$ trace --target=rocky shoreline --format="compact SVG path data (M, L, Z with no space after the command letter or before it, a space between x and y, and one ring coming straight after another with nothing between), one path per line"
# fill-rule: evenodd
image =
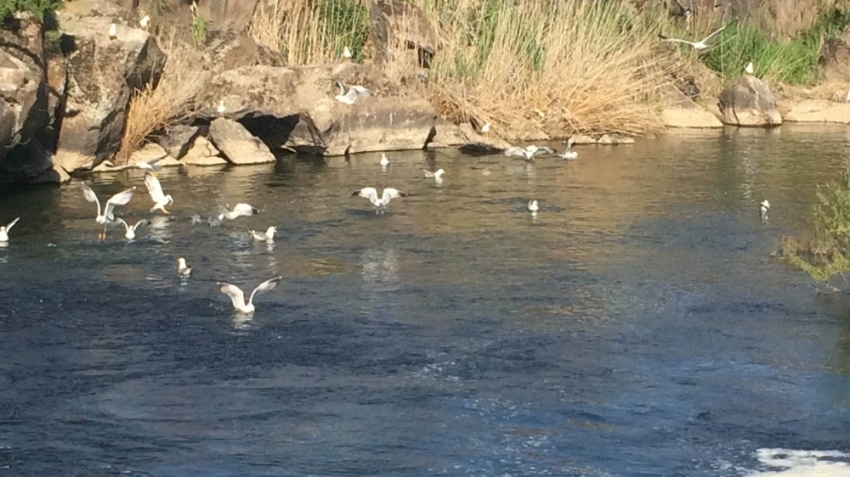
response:
M420 63L412 75L397 77L385 71L381 54L372 54L364 65L350 62L303 66L286 66L282 56L258 44L244 34L256 1L247 1L235 6L208 6L207 14L218 26L188 68L205 85L194 103L195 115L152 136L120 165L114 160L122 142L133 94L158 82L169 60L152 34L139 24L140 2L97 0L69 2L56 16L58 27L50 26L24 14L6 20L0 50L0 183L63 183L76 172L112 170L165 156L160 166L216 166L273 162L281 151L331 156L368 152L453 147L463 150L501 150L511 145L490 135L482 134L478 124L455 124L442 118L433 105L417 92L416 83L428 80L428 71ZM719 95L717 105L701 106L681 90L671 87L661 118L666 129L779 126L783 121L850 124L850 104L843 99L777 99L766 82L746 74ZM405 34L393 30L395 12L382 0L373 2L370 47L378 53L387 51L388 36ZM350 105L336 99L340 84L365 86L372 94ZM633 139L607 133L599 137L579 137L575 144L625 144ZM186 11L177 11L157 21L185 22ZM417 58L438 48L417 40ZM408 4L402 14L426 23L421 14L412 15Z

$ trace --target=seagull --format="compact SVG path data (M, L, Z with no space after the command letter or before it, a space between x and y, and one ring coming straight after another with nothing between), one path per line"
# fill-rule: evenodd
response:
M229 204L225 204L226 212L219 214L218 219L221 220L225 218L230 220L234 220L241 216L251 216L255 214L259 213L259 209L245 203L237 203L231 210Z
M145 15L139 22L140 26L144 29L147 30L149 26L151 20L149 15Z
M760 207L760 216L762 221L766 221L768 218L767 214L770 208L770 204L768 200L767 201L766 199L761 202Z
M535 155L544 153L555 154L554 150L548 147L538 147L534 145L530 145L525 148L515 147L508 148L504 151L504 155L509 156L521 156L527 161L533 161Z
M481 128L481 134L485 135L490 132L491 128L491 126L489 122L487 123L485 123Z
M135 225L129 225L124 219L120 218L116 218L116 221L122 223L125 228L125 238L129 240L133 240L136 236L135 232L140 225L147 223L147 220L143 219L138 221Z
M754 67L752 62L750 62L746 65L745 69L745 73L748 75L753 75L754 73Z
M137 168L148 171L155 171L157 172L162 170L163 166L156 164L160 161L169 156L167 154L160 157L147 161L139 161L134 164Z
M850 102L850 90L848 90L847 94L845 96L845 102Z
M662 34L659 35L662 41L677 42L688 44L692 46L696 50L704 50L710 47L706 42L725 29L727 25L725 25L709 35L700 41L696 42L691 42L686 40L671 38L666 37Z
M337 81L337 85L340 89L340 94L335 96L335 99L345 104L352 105L354 104L359 96L363 96L367 97L371 96L371 92L363 86L353 85L350 86L348 92L345 91L345 85L341 81Z
M159 208L164 214L171 214L165 209L166 205L174 204L173 196L164 194L159 180L152 174L150 172L146 172L145 177L145 184L154 203L154 206L149 210L152 213Z
M220 100L216 110L219 116L223 116L226 111L226 107L224 99Z
M533 199L528 201L527 210L533 214L537 213L539 209L538 202L538 201Z
M380 164L382 168L385 172L387 168L390 163L389 159L387 158L385 154L382 153L382 158L381 156Z
M572 150L572 146L575 140L571 137L566 140L566 146L563 152L557 154L558 157L569 160L573 160L577 158L577 152Z
M358 191L354 191L351 195L367 198L376 209L376 214L383 213L390 202L392 198L407 197L409 194L401 192L394 188L384 188L380 200L378 197L376 188L371 187L367 187Z
M255 295L274 289L282 279L280 275L262 283L255 288L252 292L247 303L245 302L244 293L239 287L228 283L221 282L217 282L220 292L229 296L236 311L242 314L252 314L255 310L253 303L253 299Z
M345 46L342 53L343 57L349 60L353 57L352 53L348 46Z
M117 206L122 205L126 205L131 199L136 188L135 186L131 188L114 195L108 200L103 208L103 212L101 215L101 206L97 197L91 188L86 183L81 183L85 198L89 202L93 202L97 204L97 210L96 223L105 225L114 221L113 209Z
M264 240L268 242L272 242L277 231L277 226L269 226L265 232L257 232L254 230L249 230L255 240Z
M114 23L112 23L109 28L108 35L110 39L115 39L117 36L117 25Z
M17 222L19 221L20 217L18 217L11 222L5 226L0 226L0 243L6 243L9 241L9 237L8 233Z
M445 172L442 168L434 172L428 170L423 168L422 170L426 178L432 178L439 179Z
M190 277L192 272L192 268L187 265L185 258L181 257L177 259L177 270L178 274L184 277Z

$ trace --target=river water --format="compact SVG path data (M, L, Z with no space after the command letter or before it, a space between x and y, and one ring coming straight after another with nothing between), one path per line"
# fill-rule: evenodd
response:
M78 184L21 191L0 197L0 223L22 216L0 256L0 476L86 475L215 476L527 476L645 476L850 475L850 300L819 294L810 278L771 256L783 237L806 227L817 184L836 178L850 155L850 128L783 128L774 130L736 130L665 137L620 147L579 147L577 162L543 157L532 166L504 156L464 157L453 151L390 153L391 166L383 173L374 153L320 162L291 157L269 166L161 171L161 182L177 203L128 243L116 227L104 239ZM133 221L151 216L141 171L85 177L100 197L137 185L135 198L117 214ZM215 282L226 281L248 288L276 275L284 276L279 287L257 297L254 317L237 316ZM393 200L386 214L376 216L367 200L350 196L352 190L371 185L398 187L412 196ZM225 203L249 202L262 213L213 227L205 220ZM272 246L249 239L247 228L263 229L277 224L280 235ZM195 269L192 279L177 278L173 261L182 255ZM446 170L443 185L422 177L421 166ZM761 223L757 206L763 198L771 201L770 221ZM541 211L534 218L524 209L529 198L539 199Z

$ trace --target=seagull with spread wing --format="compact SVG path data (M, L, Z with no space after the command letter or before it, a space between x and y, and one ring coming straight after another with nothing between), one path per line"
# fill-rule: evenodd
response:
M218 215L218 219L221 220L225 218L230 220L234 220L241 216L251 216L255 214L259 213L259 209L256 208L246 203L237 203L231 210L229 204L225 204L225 212Z
M146 172L145 177L145 184L154 203L154 205L150 210L151 213L158 209L167 214L171 214L165 208L166 206L175 203L171 195L165 195L158 179L151 172Z
M697 42L693 42L681 39L669 38L662 34L659 34L659 36L663 41L684 43L690 45L697 51L708 49L710 46L707 42L725 29L727 25L725 25L720 28L709 35L703 39Z
M534 145L530 145L525 148L515 147L508 148L504 151L504 155L509 156L520 156L527 161L533 161L534 156L545 153L551 154L555 154L554 150L548 147L539 147Z
M251 314L255 311L255 307L253 303L253 299L255 295L269 291L275 288L282 279L280 275L262 283L253 290L246 304L243 291L238 287L229 283L217 282L220 292L226 295L231 299L234 309L241 314Z
M135 239L136 235L136 231L138 227L142 225L147 223L147 220L143 219L138 221L135 225L129 225L124 219L120 218L116 218L116 221L124 225L125 229L125 238L129 240Z
M96 223L105 225L109 223L114 222L115 218L113 212L115 207L121 205L126 205L131 199L136 188L135 186L116 194L109 198L101 212L101 205L94 191L86 183L81 183L85 199L89 202L94 202L97 206L97 210Z
M8 233L12 228L20 219L20 217L16 218L6 226L0 226L0 243L6 243L9 241L9 237Z
M371 187L367 187L360 190L352 192L352 196L357 196L367 198L376 209L376 214L384 213L392 198L405 197L409 194L401 192L394 188L384 188L381 196L379 199L376 188Z

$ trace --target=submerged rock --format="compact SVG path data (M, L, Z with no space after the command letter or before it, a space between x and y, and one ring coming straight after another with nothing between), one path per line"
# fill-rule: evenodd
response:
M262 141L251 134L243 125L236 121L224 118L219 118L210 123L209 137L212 142L223 154L228 161L239 165L276 162L276 158Z
M777 108L775 97L766 82L749 75L744 75L731 87L720 93L718 105L723 119L723 124L743 126L773 126L782 124L782 118Z

